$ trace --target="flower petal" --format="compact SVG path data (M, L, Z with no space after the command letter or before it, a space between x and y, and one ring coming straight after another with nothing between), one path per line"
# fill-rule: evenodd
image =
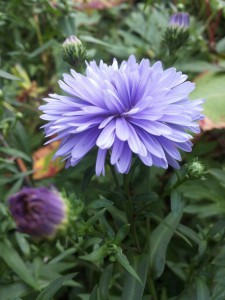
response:
M99 176L102 174L103 175L105 175L105 160L107 152L107 149L101 149L99 148L97 156L96 165L96 175Z
M129 138L130 134L130 130L129 125L128 125L126 120L122 117L116 119L116 134L118 138L122 141L126 141Z

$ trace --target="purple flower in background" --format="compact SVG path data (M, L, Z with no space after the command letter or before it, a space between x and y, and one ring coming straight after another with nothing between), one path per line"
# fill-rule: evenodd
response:
M188 13L176 13L172 15L170 19L169 24L172 26L183 28L185 29L189 27L190 25L190 18Z
M188 97L190 92L195 88L194 84L186 80L187 76L178 71L174 68L170 68L164 71L160 60L150 67L149 59L144 59L138 64L133 54L127 61L123 61L119 67L115 58L110 67L101 61L99 67L94 60L87 65L86 76L71 70L71 75L64 74L64 81L59 81L59 86L69 95L65 96L54 94L44 100L49 102L39 108L45 113L41 117L49 122L44 126L47 137L57 134L52 140L61 140L61 144L55 156L64 156L67 161L66 167L73 166L77 164L93 147L98 146L98 151L96 165L96 172L98 176L105 173L105 162L106 154L110 154L110 163L115 166L118 173L128 173L131 165L133 152L140 158L145 165L166 168L170 165L175 168L179 168L177 161L182 159L178 150L191 151L192 144L189 140L193 137L187 131L199 133L200 129L197 121L202 119L201 110L202 100L190 101Z
M50 190L46 188L42 187L40 188L24 188L19 192L13 195L9 199L9 208L11 213L19 231L30 235L35 237L40 238L54 237L58 229L63 226L66 222L67 218L66 210L66 206L64 201L59 193L55 190Z

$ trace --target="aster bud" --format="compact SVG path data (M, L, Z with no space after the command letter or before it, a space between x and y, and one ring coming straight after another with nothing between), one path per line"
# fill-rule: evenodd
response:
M82 72L82 70L85 65L85 61L87 58L86 48L85 48L80 40L75 36L70 36L64 41L63 46L63 50L62 55L64 60L70 64L70 65L76 69L76 71Z
M24 188L17 193L11 196L8 200L9 204L9 208L13 218L16 224L18 231L28 234L36 238L42 239L43 238L53 238L57 233L61 229L65 228L67 221L67 208L66 201L62 198L60 193L54 189L48 189L44 187L38 188Z
M189 28L190 24L190 20L189 15L188 13L177 13L173 14L170 18L169 25L172 27L176 27L185 29Z
M186 164L187 175L185 175L189 178L194 179L204 179L205 170L205 166L200 162L199 162L197 158L193 160L193 162Z
M170 17L169 24L164 36L164 39L169 49L170 53L172 53L177 50L184 45L187 41L189 37L189 31L190 21L189 14L187 13L175 13Z

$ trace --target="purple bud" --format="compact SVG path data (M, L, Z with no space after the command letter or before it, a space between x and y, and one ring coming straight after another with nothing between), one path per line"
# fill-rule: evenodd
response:
M170 21L169 22L170 26L178 27L186 29L187 28L190 26L190 18L188 13L177 13L173 14L170 18Z
M65 203L59 192L55 190L48 189L44 187L39 188L24 188L20 191L9 198L9 208L15 222L19 231L30 235L39 238L43 238L54 237L58 229L64 225L67 220L67 216L66 212L67 208Z

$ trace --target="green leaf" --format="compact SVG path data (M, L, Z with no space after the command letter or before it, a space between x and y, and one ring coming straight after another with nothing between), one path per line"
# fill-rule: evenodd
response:
M210 169L206 172L208 173L214 176L214 177L220 181L225 183L225 170L217 169Z
M76 21L75 23L77 15L70 13L71 14L65 14L61 22L60 23L60 27L62 28L62 32L66 35L64 36L69 36L73 35L76 29Z
M177 214L180 214L181 210L182 212L183 205L181 199L181 194L176 190L172 190L170 200L171 198L171 211Z
M96 261L100 260L107 256L108 254L108 249L107 245L104 245L95 250L91 253L86 255L80 256L78 257L81 259L93 262Z
M88 168L87 169L84 173L82 183L82 191L84 192L87 188L92 178L95 174L95 165L93 165Z
M17 242L21 250L25 256L29 256L30 252L30 245L24 235L18 232L16 232L15 235Z
M9 300L16 299L20 299L17 297L23 296L27 294L32 291L31 287L30 287L24 283L20 282L19 283L5 284L0 285L0 299Z
M96 200L95 200L89 203L87 207L87 209L92 209L105 208L109 206L112 206L113 204L113 202L109 200L105 199L98 199Z
M190 228L184 225L180 224L178 224L177 229L177 231L184 235L190 239L198 245L199 245L202 240L198 234Z
M33 173L33 170L25 172L21 172L15 175L8 177L4 178L0 178L0 185L4 185L5 184L13 181L19 179L21 179ZM18 182L18 186L19 184L21 182Z
M102 214L103 216L106 210L106 208L104 208L102 209L96 213L86 222L87 226L90 226L96 223L97 220L101 218Z
M216 45L216 50L219 54L220 53L224 54L225 52L225 38L221 38L223 39L220 39Z
M51 40L49 40L40 47L36 49L31 53L30 53L28 57L31 58L33 58L39 55L45 51L52 46L55 42L52 38Z
M147 193L142 193L134 195L133 200L134 201L142 201L150 204L150 203L158 201L159 197L157 193L153 192L145 192Z
M122 249L120 248L118 252L115 255L118 263L122 265L138 282L142 285L142 282L139 276L134 269L130 264L126 256L122 253Z
M93 43L96 45L100 45L105 47L109 47L109 48L113 47L113 45L109 43L105 42L100 39L98 39L92 36L87 36L81 35L79 38L83 41Z
M209 233L208 231L208 236L213 237L220 233L220 232L224 230L225 226L225 218L222 218L211 227L210 228Z
M16 149L4 147L0 147L0 152L2 152L10 156L16 157L17 158L21 158L29 162L33 161L32 160L28 155L21 151Z
M128 272L126 272L125 277L122 294L122 300L133 300L142 299L144 291L147 276L149 264L149 257L147 254L143 254L139 256L135 256L132 260L132 264L134 268L139 276L143 284L141 284Z
M122 211L113 206L109 206L108 208L107 206L107 211L111 214L116 221L123 223L123 224L128 222L127 219L127 218L126 214Z
M8 189L6 194L5 195L6 199L7 198L11 195L19 191L23 183L24 178L23 180L23 178L19 178L11 187L12 188Z
M109 294L110 282L112 278L113 266L113 264L109 264L104 270L101 276L99 283L99 289L100 299L103 300L108 300L109 298Z
M122 244L121 243L128 234L130 229L130 224L128 224L124 225L124 226L120 228L113 241L114 244L118 245Z
M0 77L11 80L19 80L21 79L5 71L1 70L0 71Z
M208 71L215 72L220 72L223 70L220 65L210 63L205 61L197 60L192 59L191 64L189 60L188 60L185 62L179 62L175 64L175 67L178 69L183 71L184 72L199 73Z
M0 255L7 265L26 283L35 289L39 288L38 287L37 283L30 271L22 259L13 247L9 242L5 240L5 242L0 243L0 248L1 250Z
M89 300L99 300L98 293L98 285L95 285L90 296Z
M206 284L201 278L197 278L196 282L196 286L197 300L209 300L211 299L210 295L209 290Z
M78 273L72 273L58 278L53 281L40 293L36 299L37 300L52 300L52 298L56 293L63 285L63 284L69 280L70 280Z
M173 212L169 213L161 223L155 228L150 237L150 243L149 247L150 251L150 267L154 277L157 278L161 276L163 272L165 265L166 253L168 245L172 237L175 232L178 225L182 216L182 211L178 212L180 213L175 213Z
M76 250L75 248L70 248L64 251L56 257L49 262L49 264L54 264L73 254L77 251Z
M209 118L211 121L217 125L219 125L225 121L225 84L224 86L225 78L225 73L221 74L209 72L198 77L195 81L196 85L196 89L192 92L191 97L193 99L205 99L205 103L203 104L205 116Z

